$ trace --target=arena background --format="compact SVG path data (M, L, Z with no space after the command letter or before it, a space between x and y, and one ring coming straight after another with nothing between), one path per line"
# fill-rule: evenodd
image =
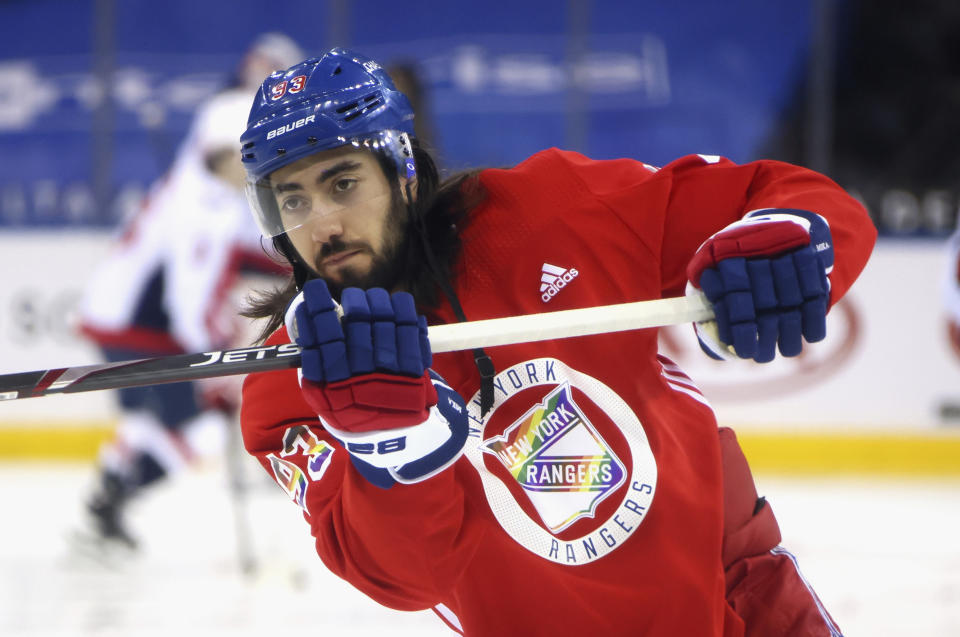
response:
M909 10L892 1L831 0L655 3L605 0L529 1L505 3L401 3L378 0L143 2L108 0L4 0L0 7L0 373L98 362L97 352L73 332L73 310L86 277L102 255L117 225L167 167L198 103L227 83L246 46L263 31L284 31L311 54L335 45L354 47L385 63L413 68L423 85L424 132L446 169L515 163L549 145L578 150L597 158L630 156L659 166L688 153L722 154L740 163L765 156L821 169L865 202L881 234L871 262L846 299L831 312L828 341L800 358L764 366L711 362L699 352L688 327L664 330L664 346L700 385L724 424L736 427L756 473L766 478L861 485L883 483L908 501L910 483L939 495L960 476L960 361L947 342L941 298L947 237L955 226L960 193L957 139L960 99L957 46L960 10L948 1L914 3ZM94 393L0 403L0 465L8 487L43 467L88 466L117 415L109 393ZM936 587L938 628L960 629L956 577ZM832 512L831 524L844 525L842 502L831 510L829 486L811 510ZM20 624L24 634L47 634L38 618ZM947 502L932 498L931 511ZM960 559L954 546L947 563Z

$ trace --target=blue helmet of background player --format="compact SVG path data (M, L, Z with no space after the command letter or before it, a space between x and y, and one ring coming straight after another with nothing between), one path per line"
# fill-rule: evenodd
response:
M315 153L350 146L377 154L383 166L395 168L396 174L410 181L416 177L416 171L410 139L413 134L413 111L407 98L397 90L386 72L373 60L340 48L335 48L319 57L308 59L284 71L271 74L263 83L251 109L246 130L241 137L242 161L247 172L248 198L264 236L277 237L292 229L281 221L270 185L270 176L274 171Z

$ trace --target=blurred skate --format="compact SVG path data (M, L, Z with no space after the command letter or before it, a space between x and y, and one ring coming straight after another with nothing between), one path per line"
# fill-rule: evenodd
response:
M83 520L80 527L71 533L70 542L78 557L86 557L101 562L113 564L117 561L128 559L136 553L140 544L128 530L124 520L124 511L129 495L122 481L114 474L104 473L101 478L99 487L85 505Z

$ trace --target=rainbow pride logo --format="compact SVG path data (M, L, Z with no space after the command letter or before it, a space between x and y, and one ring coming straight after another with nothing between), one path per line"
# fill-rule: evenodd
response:
M546 526L554 533L560 532L582 517L593 517L596 507L624 482L626 473L624 466L573 400L569 382L564 382L505 430L503 434L483 441L481 449L497 458L523 488Z
M272 453L267 455L276 481L295 503L308 513L307 492L310 482L319 480L323 475L329 466L335 449L325 441L320 439L307 426L299 425L286 429L283 439L283 449L280 455L293 459L285 459ZM306 463L306 474L295 461L298 456L304 457L301 461Z

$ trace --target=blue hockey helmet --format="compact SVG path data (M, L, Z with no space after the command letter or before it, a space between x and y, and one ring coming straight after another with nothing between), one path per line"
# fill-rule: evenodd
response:
M269 177L272 172L317 152L350 145L377 153L392 161L399 175L412 180L416 170L409 137L414 134L413 111L408 99L396 89L390 78L378 63L366 57L341 48L334 48L321 56L308 59L286 70L273 73L264 81L251 109L246 130L241 137L242 161L247 171L248 197L264 236L273 237L293 229L282 223L270 190Z

